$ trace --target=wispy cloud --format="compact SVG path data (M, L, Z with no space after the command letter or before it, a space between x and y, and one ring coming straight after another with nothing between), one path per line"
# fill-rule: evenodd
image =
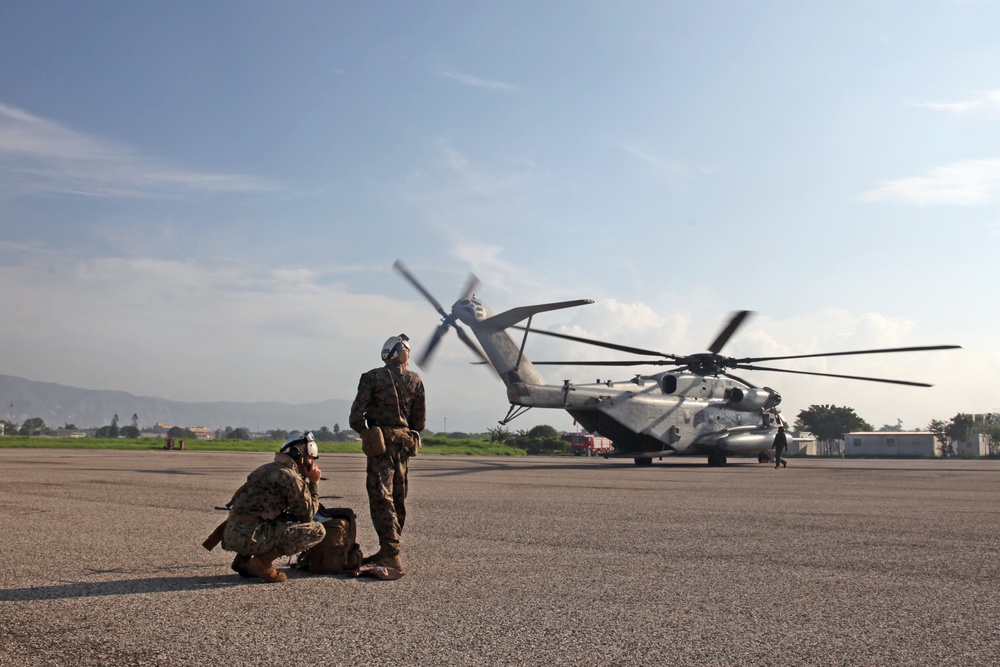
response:
M257 178L234 174L205 173L174 168L139 155L118 145L93 137L11 106L0 104L0 174L4 183L0 188L7 194L48 194L127 198L164 198L181 196L276 191L279 186Z
M613 147L641 163L661 182L672 187L684 184L690 179L704 175L709 175L719 171L718 167L711 165L691 165L670 157L660 154L639 142L611 138L610 142Z
M614 145L636 159L651 166L666 170L673 173L681 174L685 174L690 171L687 166L680 162L672 159L663 157L655 154L642 145L634 142L614 141Z
M1000 112L1000 90L994 90L978 94L963 100L944 102L938 102L934 101L913 103L914 106L953 113L962 116L967 116L983 112L990 113Z
M467 86L477 87L510 92L518 90L517 86L498 81L483 79L477 76L444 70L439 73L443 76L455 80Z
M1000 159L980 159L960 162L936 168L925 175L886 181L869 191L862 194L859 199L865 202L880 202L884 201L920 205L950 204L954 205L975 206L988 204L1000 199Z

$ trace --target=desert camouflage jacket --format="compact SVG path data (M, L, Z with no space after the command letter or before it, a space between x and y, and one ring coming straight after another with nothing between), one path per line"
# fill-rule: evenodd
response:
M230 509L230 516L242 515L259 516L265 522L274 520L285 511L293 519L300 521L311 521L319 506L319 498L317 486L308 482L294 468L277 461L260 466L248 476L246 486L242 493L238 493Z
M387 364L386 366L368 371L361 376L357 395L352 405L349 422L351 428L359 432L366 427L377 426L392 428L401 427L421 431L426 427L426 412L424 387L421 378L414 372L404 368L399 364Z

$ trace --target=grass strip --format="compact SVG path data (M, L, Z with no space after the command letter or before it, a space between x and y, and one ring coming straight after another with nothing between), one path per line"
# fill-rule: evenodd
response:
M59 438L40 436L1 436L0 448L69 449L89 449L150 451L165 449L164 439L150 439ZM477 439L452 439L432 436L424 439L419 455L524 456L526 452L519 448ZM282 443L278 441L258 440L195 440L185 439L184 451L244 451L251 452L278 451ZM317 443L320 453L361 453L360 442L321 442Z

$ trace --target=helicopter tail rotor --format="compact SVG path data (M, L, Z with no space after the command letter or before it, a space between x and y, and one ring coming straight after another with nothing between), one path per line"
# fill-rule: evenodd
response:
M421 369L427 370L437 346L449 329L454 329L459 338L479 359L492 367L487 357L462 328L457 324L457 316L454 312L448 313L434 297L398 259L392 266L425 297L442 317L441 323L437 327L428 344L416 362ZM469 298L479 284L479 279L471 272L458 301L462 301Z

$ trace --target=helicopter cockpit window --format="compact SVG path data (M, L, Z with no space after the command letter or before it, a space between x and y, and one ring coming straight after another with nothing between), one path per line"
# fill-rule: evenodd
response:
M663 377L661 384L662 392L665 394L672 394L676 392L677 388L677 378L673 375L667 375Z

